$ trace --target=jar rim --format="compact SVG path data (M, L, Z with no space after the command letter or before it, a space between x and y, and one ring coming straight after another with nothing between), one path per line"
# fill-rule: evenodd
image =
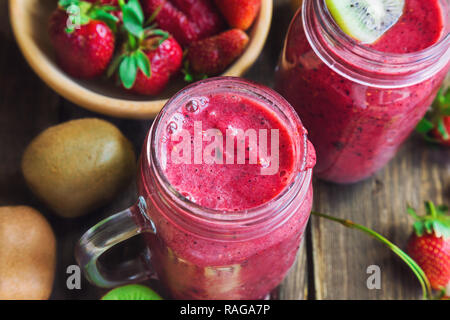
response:
M299 192L304 197L312 179L312 168L306 168L307 164L308 148L307 132L304 128L300 119L291 106L284 98L273 90L244 79L232 77L217 77L200 81L190 85L179 92L168 101L154 122L147 138L145 151L146 155L145 160L154 175L161 185L161 192L169 196L169 201L173 201L173 204L182 209L187 218L217 226L228 227L239 224L250 227L272 218L289 205ZM219 88L219 87L254 93L256 97L272 102L272 106L279 108L283 113L288 112L287 118L297 130L295 134L296 138L297 150L302 157L296 168L298 172L276 197L258 206L237 211L218 210L201 206L183 196L169 181L164 173L158 154L159 150L159 135L161 128L171 111L178 109L181 103L197 92L210 88Z
M430 78L437 73L450 62L450 45L449 0L439 0L442 6L444 26L440 40L434 44L422 50L408 53L389 53L376 50L358 42L341 30L333 18L327 7L325 0L305 0L302 6L301 17L306 36L310 45L314 51L326 65L339 74L353 81L363 85L384 88L396 88L414 85ZM314 31L315 26L320 29L320 33Z

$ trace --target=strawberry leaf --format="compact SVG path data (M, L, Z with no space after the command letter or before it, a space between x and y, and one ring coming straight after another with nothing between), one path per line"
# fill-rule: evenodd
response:
M63 8L66 8L72 5L79 5L80 1L81 0L59 0L58 3L59 6Z
M438 121L437 128L439 132L442 136L444 140L446 140L450 139L449 133L448 133L442 117L438 119Z
M425 232L424 228L424 224L420 221L416 221L413 225L414 230L417 236L422 236Z
M114 74L121 63L126 56L125 54L122 54L115 57L108 68L107 73L107 77L109 78Z
M141 50L137 50L134 54L134 56L135 56L138 68L149 78L151 77L151 67L149 59L145 53Z
M122 61L120 64L119 69L119 76L123 85L126 89L131 89L133 86L136 79L137 73L137 61L136 56L132 55L130 56L126 56Z
M445 205L435 206L432 201L425 202L426 210L427 214L423 216L420 216L416 214L415 210L408 206L407 210L409 214L413 216L416 221L413 226L415 232L419 237L426 233L431 234L435 233L438 237L442 236L446 238L450 237L450 215L447 214L449 208Z
M127 7L128 7L136 14L136 18L137 17L140 24L143 25L145 18L140 2L137 0L130 0L129 2L128 0Z
M114 32L117 32L117 23L119 20L117 17L109 13L102 9L98 8L96 8L90 13L90 17L95 20L99 20L102 21L107 24L110 29Z
M116 6L108 5L104 5L100 8L103 8L101 9L107 12L116 11L118 8Z
M415 210L410 206L408 205L407 209L407 213L411 215L415 220L420 220L420 218L417 214Z
M419 122L419 123L416 128L416 131L422 134L428 133L429 132L434 128L434 124L430 121L424 118Z
M123 15L123 21L125 29L133 35L140 39L142 39L144 35L144 26L143 28L144 17L142 9L138 1L136 0L130 0L127 4L121 6Z
M426 233L431 234L433 233L433 223L435 223L431 220L425 220L424 223L423 222L426 232Z

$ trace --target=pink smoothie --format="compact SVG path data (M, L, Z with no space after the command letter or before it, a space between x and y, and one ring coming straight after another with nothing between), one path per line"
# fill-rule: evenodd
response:
M299 172L297 165L304 155L294 153L294 135L281 118L266 105L256 99L233 93L222 92L202 95L180 107L167 122L167 136L161 139L160 147L164 158L163 171L171 186L189 200L205 208L220 210L223 215L231 215L238 211L247 210L266 204L281 194ZM228 240L219 240L193 233L170 220L152 199L147 202L158 232L158 237L151 235L147 237L152 254L154 266L164 286L172 297L187 299L261 299L279 284L294 261L299 247L312 205L312 188L309 181L304 193L293 200L288 219L278 227L265 234L261 228L261 236L240 240L231 232ZM236 164L238 149L233 150L235 164L222 163L196 164L174 163L170 151L178 147L181 140L174 141L169 137L185 129L193 138L195 124L200 122L204 133L209 129L218 129L225 138L228 132L265 129L269 131L276 128L279 133L279 168L274 175L261 175L261 168L269 165L265 159L260 159L254 164L249 163L253 151L247 137L245 145L245 164ZM147 163L142 161L144 184L140 186L140 192L150 199L154 189L149 181ZM212 151L213 156L227 158L226 142L224 138L222 151ZM205 149L211 142L203 141L202 145ZM189 147L194 152L194 137ZM311 147L309 156L314 158L314 152ZM310 161L309 167L314 166L314 161Z
M245 164L218 164L193 164L194 160L189 164L173 164L169 155L166 174L170 182L177 190L196 203L207 208L225 210L229 211L247 209L260 205L274 198L285 187L291 176L294 168L294 156L292 148L292 141L287 130L276 116L259 103L244 97L233 96L226 94L217 94L206 98L208 102L206 108L198 104L199 111L193 112L190 108L185 108L173 118L183 117L182 127L194 137L194 122L201 122L203 131L211 128L218 129L226 137L227 130L234 133L238 129L245 131L253 128L257 133L261 129L266 129L268 133L273 129L279 129L279 140L280 152L278 173L273 175L261 175L261 169L265 163L249 164L250 154L258 151L250 149L248 138L246 139L245 154ZM166 147L169 151L175 148L178 143L169 140ZM222 159L226 159L227 155L225 138L223 144ZM237 159L237 148L233 148L233 159ZM210 142L203 140L203 151ZM192 154L195 152L192 140ZM270 141L268 141L268 148L270 151ZM212 155L216 156L214 150Z
M408 136L425 113L432 101L448 69L448 65L434 76L415 85L401 88L384 89L360 84L338 74L325 64L313 51L305 35L300 12L291 24L287 37L284 51L277 75L276 88L295 108L309 132L310 138L317 150L318 163L314 171L318 177L335 182L344 183L356 182L370 176L386 164L395 154L399 146ZM370 47L380 52L397 53L411 53L430 47L442 38L444 25L442 8L438 0L406 0L404 13L398 22Z

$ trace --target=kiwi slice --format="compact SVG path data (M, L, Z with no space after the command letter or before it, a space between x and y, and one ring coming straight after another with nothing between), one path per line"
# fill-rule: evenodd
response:
M336 22L345 33L364 44L369 44L373 43L377 40L399 20L403 13L405 4L405 0L326 0L327 7Z
M133 284L131 285L127 285L120 287L118 287L110 291L104 296L103 296L101 300L162 300L162 298L155 292L151 289L147 287L142 285Z

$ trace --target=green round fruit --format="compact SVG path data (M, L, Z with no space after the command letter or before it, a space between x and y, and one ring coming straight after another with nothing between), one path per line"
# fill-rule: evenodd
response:
M162 300L162 298L155 292L151 289L147 287L142 285L133 284L131 285L127 285L120 287L114 289L110 291L104 296L100 300Z
M132 178L136 173L136 157L132 145L115 126L108 122L98 119L82 119L67 122L47 129L34 139L26 149L22 159L22 170L26 181L31 190L52 209L58 214L64 217L76 217L88 213L109 202L124 186L128 185Z
M377 40L399 20L403 13L405 4L405 0L326 0L327 7L336 22L342 30L344 32L353 38L363 43L369 44L373 43Z

